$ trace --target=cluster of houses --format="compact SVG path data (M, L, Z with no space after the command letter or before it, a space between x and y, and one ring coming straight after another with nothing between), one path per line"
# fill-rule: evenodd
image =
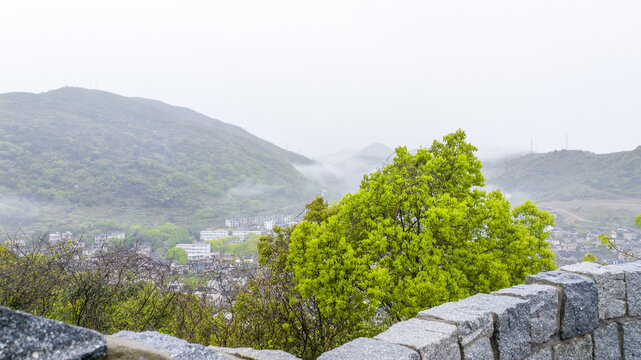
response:
M599 240L599 235L602 234L608 235L620 248L628 252L636 254L641 254L641 231L621 227L610 231L595 229L582 233L570 229L556 228L551 231L551 236L548 241L557 258L557 262L559 266L573 263L581 260L586 253L590 253L602 260L612 264L622 261L626 261L625 257L610 249Z
M83 252L83 255L91 256L102 247L106 245L110 239L124 240L126 237L126 233L121 231L117 231L109 233L102 233L94 235L94 244L90 246L84 241L75 238L73 233L69 231L61 232L57 231L47 233L46 237L49 242L53 244L64 242L72 241L74 245Z
M230 218L225 220L225 227L233 230L236 229L246 229L267 231L271 231L274 226L279 226L284 227L296 224L292 216L279 214L281 215L256 216L250 217L244 217Z

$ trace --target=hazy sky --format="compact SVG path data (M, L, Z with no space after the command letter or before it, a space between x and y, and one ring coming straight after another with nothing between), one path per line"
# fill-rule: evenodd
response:
M513 1L313 1L107 1L4 1L0 6L0 92L22 91L41 92L68 85L99 89L125 95L151 98L187 107L241 127L280 146L312 156L351 147L360 148L373 142L414 147L430 144L433 139L461 127L468 132L468 138L487 154L504 149L529 149L532 138L537 152L564 148L567 133L570 148L604 152L630 150L641 144L641 1Z

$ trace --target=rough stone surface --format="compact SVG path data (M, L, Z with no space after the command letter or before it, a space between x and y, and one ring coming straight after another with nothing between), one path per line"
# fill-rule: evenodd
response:
M202 345L196 344L191 344L184 340L176 338L166 334L162 334L154 331L137 332L125 331L120 331L112 336L133 340L155 349L168 353L175 360L228 360L228 358L212 349L209 349Z
M358 338L330 351L323 353L317 360L343 360L347 359L354 360L370 360L374 359L383 360L420 360L419 354L415 351L409 348L400 345L388 343L383 341L367 338Z
M641 262L635 262L633 263L628 263L620 265L615 265L624 271L626 288L627 304L628 316L641 316Z
M142 359L147 360L171 360L171 356L169 354L147 346L141 343L132 340L111 336L106 336L107 346L107 355L109 360L138 360Z
M592 262L583 262L562 267L561 270L575 273L592 278L596 283L598 294L598 310L600 319L610 319L620 317L626 315L626 300L625 277L624 272L619 266L605 266Z
M561 299L561 338L566 339L585 334L594 330L598 324L598 309L597 305L598 301L597 288L593 280L583 276L567 272L557 271L551 271L527 276L526 283L531 284L543 284L556 286L562 289Z
M623 324L623 350L625 359L641 359L641 320L633 320Z
M558 291L554 286L536 284L530 285L521 284L515 286L497 291L491 294L496 295L514 296L524 299L529 302L530 312L530 335L533 343L538 344L545 342L558 332L559 328L559 318L558 320L559 310Z
M549 346L545 348L540 350L532 353L529 357L525 358L528 360L552 360L552 350Z
M618 332L618 327L616 323L602 326L596 329L593 334L594 356L595 360L610 360L621 359L621 350L619 345Z
M490 311L480 311L475 309L471 309L459 300L458 302L450 302L419 312L418 318L429 320L441 320L457 325L459 340L464 347L479 338L483 337L489 339L492 335L494 330L493 325L493 317Z
M243 359L258 360L300 360L299 358L293 355L281 350L259 350L251 348L230 348L210 346L209 345L208 349L227 354L239 357Z
M440 322L418 319L414 318L406 321L397 323L384 332L376 336L376 339L409 347L419 352L423 360L438 360L443 359L460 360L460 351L456 335L457 331L456 326Z
M494 355L490 340L489 338L480 338L475 341L469 344L463 348L463 354L465 360L481 360L494 359Z
M589 334L584 336L574 338L554 346L554 360L592 360L593 358L592 340Z
M494 296L486 294L478 294L459 301L470 309L476 309L483 312L488 311L495 315L494 322L494 337L499 359L522 359L529 354L531 350L530 323L530 309L529 304L526 300L505 296Z
M57 321L53 321L27 313L12 310L0 306L0 359L65 359L96 359L106 356L106 341L104 335L91 330L62 323Z

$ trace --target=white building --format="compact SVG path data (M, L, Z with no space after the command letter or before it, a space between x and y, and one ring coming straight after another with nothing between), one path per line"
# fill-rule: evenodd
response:
M200 234L200 241L207 241L227 237L229 236L228 231L225 229L212 229L214 230L209 230L201 231Z
M58 232L54 233L49 233L48 236L48 240L51 242L57 242L61 241L61 234Z
M178 244L175 246L183 249L187 252L188 260L196 260L208 258L212 256L210 245L209 243L197 242L198 243Z

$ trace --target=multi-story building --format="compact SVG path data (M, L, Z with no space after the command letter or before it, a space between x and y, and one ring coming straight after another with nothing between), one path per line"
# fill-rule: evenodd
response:
M207 241L227 237L229 236L228 230L224 229L209 229L200 232L200 241Z
M210 245L209 243L201 242L196 242L198 243L177 244L176 247L184 249L187 252L188 260L199 260L208 258L212 256Z

